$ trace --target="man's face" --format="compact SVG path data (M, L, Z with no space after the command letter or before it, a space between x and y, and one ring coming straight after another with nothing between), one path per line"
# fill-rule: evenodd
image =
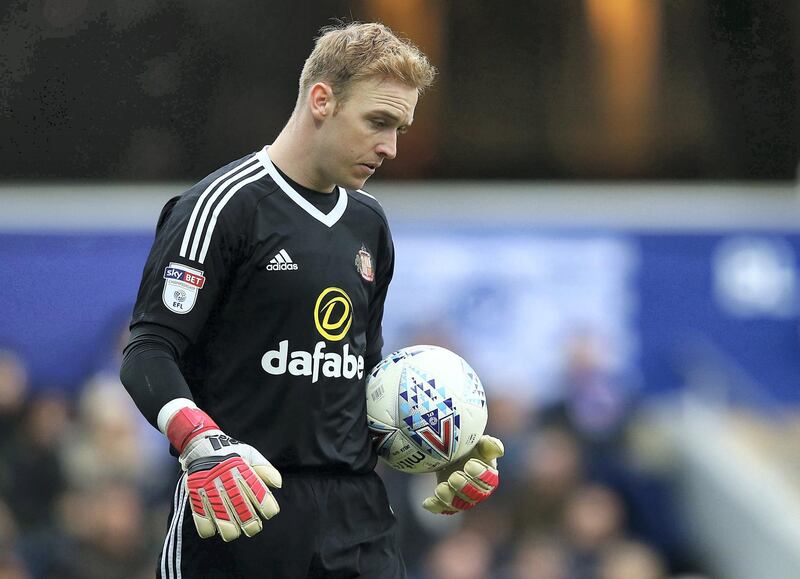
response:
M393 79L369 79L355 83L350 87L344 101L340 103L334 114L325 120L320 129L320 142L316 152L322 176L331 183L353 189L362 188L367 180L377 169L385 159L392 159L396 156L398 135L404 133L411 124L418 98L417 90Z

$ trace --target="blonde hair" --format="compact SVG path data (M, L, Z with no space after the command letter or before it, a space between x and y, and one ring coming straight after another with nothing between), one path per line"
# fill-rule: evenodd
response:
M433 83L437 71L424 54L409 40L397 37L389 27L379 23L368 23L352 22L323 27L315 41L315 46L305 63L300 78L300 93L298 101L304 100L311 86L318 82L324 82L330 85L336 97L341 100L345 100L349 87L361 80L377 77L388 77L399 81L422 92Z

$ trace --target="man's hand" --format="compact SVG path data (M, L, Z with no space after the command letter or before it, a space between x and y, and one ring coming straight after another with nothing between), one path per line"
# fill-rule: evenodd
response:
M504 447L500 440L484 434L471 452L459 461L436 473L438 483L434 495L425 499L422 506L432 513L451 515L471 508L488 498L499 484L499 474L497 468L497 458L504 455Z
M249 538L262 530L261 517L269 519L280 511L277 502L267 486L280 488L282 484L281 475L259 451L224 434L207 414L196 408L181 408L170 420L167 429L167 435L174 447L180 451L179 460L186 474L185 483L191 505L193 518L197 531L202 538L208 538L219 532L222 539L227 542L238 538L242 531Z

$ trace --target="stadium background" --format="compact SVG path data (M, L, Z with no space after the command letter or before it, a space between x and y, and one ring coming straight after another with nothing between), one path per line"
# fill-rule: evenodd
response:
M490 430L506 441L502 487L494 501L460 518L434 519L418 506L432 481L383 471L402 529L411 578L655 579L696 576L712 579L785 579L800 577L800 443L798 335L800 224L797 178L800 141L798 62L800 7L796 2L580 0L507 4L426 0L340 2L102 2L90 0L10 1L0 8L0 569L0 577L149 577L163 539L173 465L160 435L140 420L117 378L121 342L158 211L164 200L227 161L263 145L276 135L293 107L297 77L317 29L335 17L382 20L418 43L441 70L436 87L419 102L414 129L400 140L400 153L368 187L388 209L399 256L386 319L387 349L415 343L439 343L462 353L482 375L490 401Z

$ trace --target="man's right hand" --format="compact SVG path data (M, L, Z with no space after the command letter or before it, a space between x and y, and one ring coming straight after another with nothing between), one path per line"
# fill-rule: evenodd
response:
M167 435L171 443L180 453L179 460L186 474L185 483L191 505L193 518L197 531L202 538L208 538L219 532L222 539L227 542L238 538L242 531L249 538L262 530L261 518L268 519L276 515L280 509L268 486L280 488L282 484L281 475L257 449L225 435L206 413L196 408L186 407L181 409L170 418L167 428Z

